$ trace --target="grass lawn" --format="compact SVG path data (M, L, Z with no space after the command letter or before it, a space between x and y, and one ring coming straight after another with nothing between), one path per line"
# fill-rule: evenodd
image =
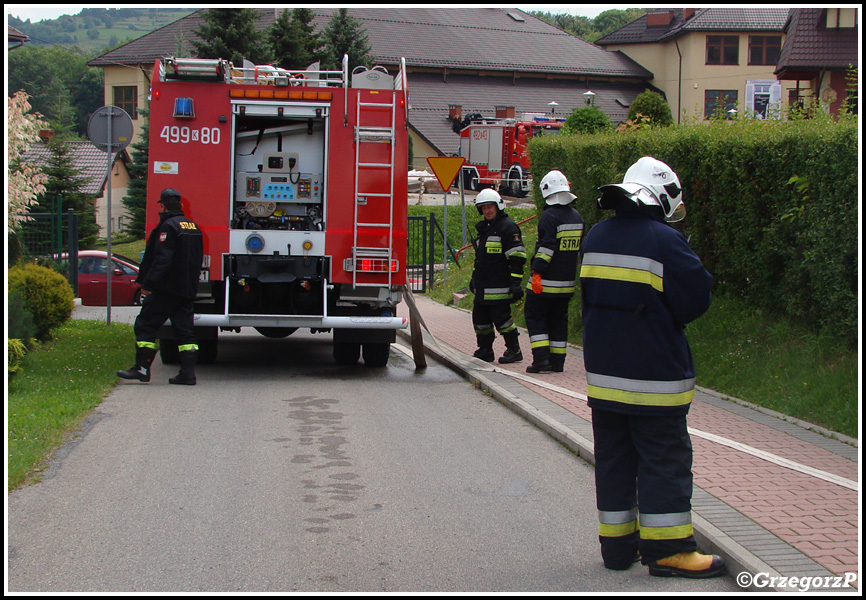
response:
M10 490L27 481L29 477L38 477L38 468L52 451L63 444L78 429L85 418L103 399L117 383L116 370L129 367L133 360L132 345L133 335L131 326L115 323L109 326L99 321L70 320L53 331L55 339L28 353L22 363L22 370L8 380L8 432L7 485Z

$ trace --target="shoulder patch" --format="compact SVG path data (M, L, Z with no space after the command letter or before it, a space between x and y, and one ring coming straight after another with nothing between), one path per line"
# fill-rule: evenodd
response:
M160 242L164 242L165 241L167 237L167 233L164 232L160 234L159 239Z

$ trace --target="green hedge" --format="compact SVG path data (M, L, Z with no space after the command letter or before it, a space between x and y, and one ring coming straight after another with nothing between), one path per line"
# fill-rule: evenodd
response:
M822 119L811 121L727 121L609 134L574 136L550 136L533 139L530 148L533 171L540 174L556 168L565 173L579 199L576 206L590 225L610 215L596 208L597 186L621 181L626 169L641 156L650 155L669 164L680 177L688 216L676 227L685 233L715 279L717 288L741 297L756 307L808 324L816 331L843 338L851 345L857 342L858 242L858 136L856 119L835 122ZM533 191L536 203L542 205L537 188Z
M50 339L52 330L70 318L74 308L74 293L66 278L49 268L31 263L23 263L8 269L8 293L13 294L18 293L22 295L24 308L32 317L36 330L35 335L40 341Z

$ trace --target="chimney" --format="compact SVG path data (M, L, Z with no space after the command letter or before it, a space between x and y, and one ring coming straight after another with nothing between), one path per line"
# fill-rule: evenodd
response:
M685 8L683 13L683 19L684 21L690 19L695 13L696 8Z
M449 108L449 118L456 119L460 119L462 114L462 105L455 105L451 104L448 108Z
M656 27L669 26L673 18L673 11L664 11L662 12L652 12L647 15L647 27Z
M52 141L55 136L55 132L51 129L41 129L39 132L39 137L43 143L48 143Z
M509 106L499 105L501 106L495 106L495 118L515 118L515 107Z

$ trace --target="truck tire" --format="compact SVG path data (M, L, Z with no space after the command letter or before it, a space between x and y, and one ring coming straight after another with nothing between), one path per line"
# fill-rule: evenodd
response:
M216 362L218 351L218 343L217 339L201 340L198 343L198 357L197 362L200 364L212 364Z
M333 356L337 364L343 366L349 366L356 365L359 359L361 351L361 344L356 342L339 342L335 341L333 344Z
M364 363L366 367L383 367L387 366L390 354L390 343L378 342L374 343L365 343L363 346L363 353Z
M159 341L159 352L162 363L166 365L172 365L179 364L179 354L178 345L175 339L171 338L161 338Z
M512 169L509 173L508 178L508 186L510 190L510 196L517 198L523 198L527 196L527 192L522 189L521 182L521 175L520 171L516 169Z

